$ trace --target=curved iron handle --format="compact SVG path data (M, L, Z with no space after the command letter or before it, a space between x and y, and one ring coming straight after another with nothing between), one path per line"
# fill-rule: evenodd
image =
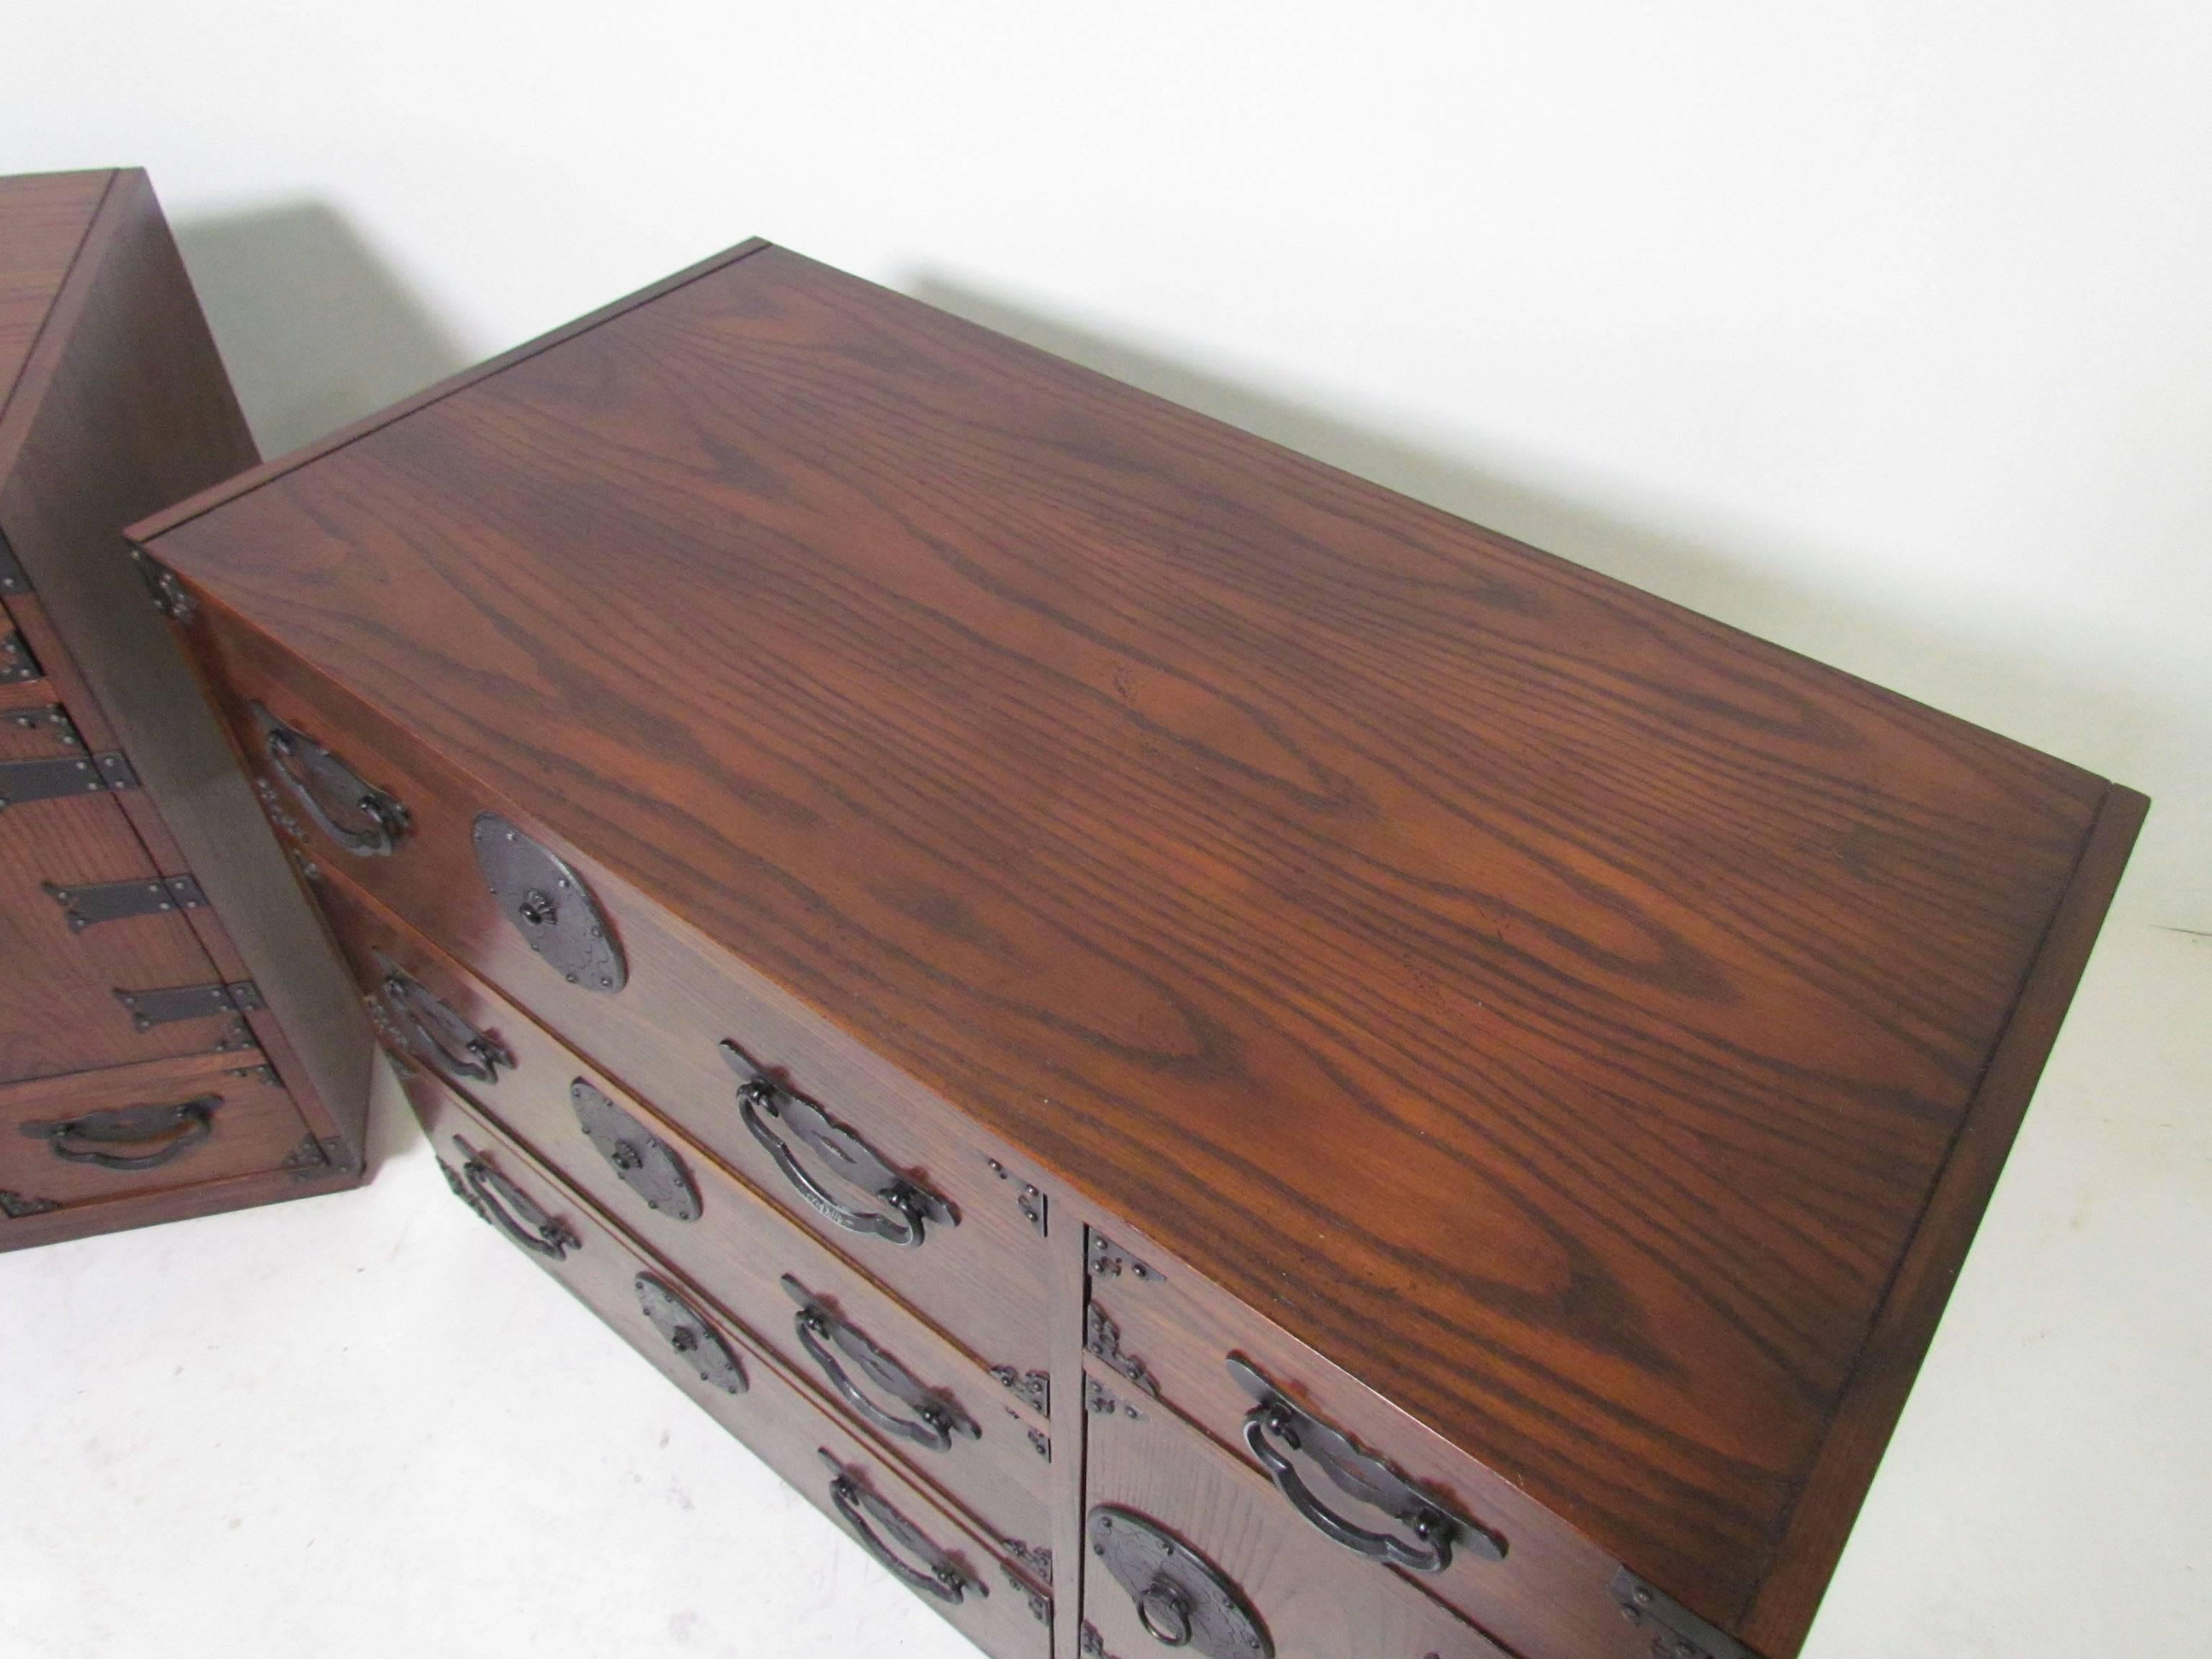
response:
M176 1104L140 1106L87 1113L74 1119L21 1124L19 1132L30 1138L45 1139L53 1155L61 1160L125 1172L152 1170L168 1164L208 1139L213 1133L213 1110L222 1103L222 1096L204 1095ZM100 1150L102 1146L143 1144L171 1131L179 1131L149 1152L130 1154Z
M466 1155L458 1182L447 1170L449 1183L482 1216L522 1248L555 1261L563 1260L569 1249L581 1249L582 1240L556 1217L550 1216L465 1142L456 1136L455 1144Z
M805 1097L784 1089L757 1071L733 1043L720 1044L725 1060L744 1079L737 1091L742 1121L787 1180L809 1206L840 1229L883 1239L902 1248L917 1248L926 1241L927 1222L957 1226L958 1218L943 1200L888 1165L866 1143ZM882 1211L860 1210L841 1204L798 1161L788 1143L766 1125L763 1115L784 1120L797 1138L848 1166L852 1182L872 1194L884 1207Z
M264 750L274 770L325 833L356 856L389 856L409 826L410 815L398 798L368 783L322 744L286 723L257 701L250 707L263 728ZM368 821L367 829L351 830L337 822L337 811L354 812ZM340 802L335 808L325 804L320 791L334 791Z
M459 1077L485 1084L496 1084L501 1065L513 1070L516 1064L514 1055L495 1039L476 1029L422 983L389 961L380 990L396 1018L417 1041L409 1044L425 1059Z
M927 1389L892 1358L811 1295L795 1279L786 1273L781 1282L800 1305L793 1322L801 1346L823 1373L834 1390L856 1413L884 1431L937 1452L949 1450L955 1432L972 1440L980 1438L980 1427L955 1408L931 1396ZM914 1418L903 1418L882 1407L854 1383L835 1353L823 1345L824 1339L835 1343L872 1379L915 1411Z
M970 1591L983 1597L989 1594L988 1585L967 1573L892 1505L863 1486L824 1449L820 1454L834 1472L829 1492L832 1503L865 1549L880 1564L912 1589L951 1605L960 1605ZM898 1558L869 1524L870 1515L902 1547L919 1556L926 1565L921 1569Z
M1507 1543L1501 1534L1449 1511L1419 1491L1389 1463L1359 1449L1339 1430L1312 1417L1279 1392L1249 1364L1232 1355L1227 1362L1232 1376L1259 1401L1243 1419L1243 1436L1248 1448L1298 1515L1330 1540L1364 1557L1417 1572L1432 1575L1448 1569L1457 1544L1485 1559L1504 1559ZM1382 1510L1413 1534L1413 1543L1393 1534L1361 1528L1322 1504L1277 1442L1309 1455L1344 1492Z

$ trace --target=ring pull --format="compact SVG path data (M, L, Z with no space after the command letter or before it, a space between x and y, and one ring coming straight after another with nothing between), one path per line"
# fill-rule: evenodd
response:
M1449 1566L1456 1546L1485 1560L1503 1560L1508 1547L1504 1535L1446 1510L1383 1460L1361 1449L1342 1432L1304 1411L1240 1357L1228 1358L1230 1376L1258 1401L1244 1419L1243 1433L1247 1446L1297 1514L1326 1537L1362 1556L1422 1574L1441 1572ZM1321 1502L1286 1452L1298 1450L1312 1460L1338 1488L1363 1504L1379 1510L1412 1536L1363 1528Z
M793 1322L799 1341L841 1398L863 1419L886 1432L939 1453L949 1449L955 1433L971 1440L980 1438L980 1428L952 1403L932 1393L897 1362L817 1299L792 1276L785 1273L781 1283L799 1306ZM825 1342L830 1343L878 1386L908 1407L914 1415L904 1418L884 1408L857 1386Z
M398 798L369 784L325 747L255 702L250 707L262 729L264 750L274 770L319 826L344 849L358 857L390 855L410 824L410 814Z
M988 1597L988 1585L963 1569L894 1507L864 1485L825 1449L819 1453L834 1474L829 1491L833 1504L860 1543L877 1561L915 1590L953 1606L960 1605L969 1593ZM920 1567L901 1559L870 1524L871 1519L902 1550L920 1559Z
M957 1225L957 1216L945 1200L884 1162L864 1140L810 1100L786 1088L758 1070L733 1042L720 1044L724 1059L742 1080L738 1093L741 1119L787 1181L811 1208L836 1226L908 1249L925 1243L927 1224ZM834 1166L841 1181L873 1196L883 1206L881 1210L859 1209L841 1203L799 1164L789 1143L768 1125L774 1118L798 1141Z
M67 1120L24 1123L18 1127L24 1136L46 1140L52 1155L62 1160L125 1173L153 1170L174 1161L212 1136L214 1109L222 1103L220 1095L203 1095L180 1103L140 1105L95 1111ZM109 1148L149 1146L151 1149L131 1153Z
M501 1066L513 1071L517 1064L512 1053L495 1038L477 1030L425 986L379 952L378 960L386 970L380 992L413 1051L434 1066L456 1077L483 1084L496 1084Z
M563 1260L570 1249L580 1249L583 1241L560 1219L547 1213L465 1140L456 1135L453 1141L465 1158L458 1175L441 1159L440 1166L457 1196L522 1248L555 1261Z

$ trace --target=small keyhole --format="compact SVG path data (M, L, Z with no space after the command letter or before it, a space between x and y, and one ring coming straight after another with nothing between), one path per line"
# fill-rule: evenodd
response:
M542 890L533 889L527 891L518 906L518 915L522 921L533 927L540 927L549 925L554 921L556 913L553 900Z

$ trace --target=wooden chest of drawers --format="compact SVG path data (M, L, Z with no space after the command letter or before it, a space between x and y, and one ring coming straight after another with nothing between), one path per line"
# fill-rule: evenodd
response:
M189 641L240 744L261 760L456 1188L994 1652L1324 1656L1786 1656L1800 1644L2081 970L2145 804L2099 778L786 252L753 243L139 527L140 543L194 599Z
M302 896L121 534L129 520L252 465L258 459L144 173L102 172L0 179L0 1250L324 1190L358 1181L370 1059L369 1030L313 908Z

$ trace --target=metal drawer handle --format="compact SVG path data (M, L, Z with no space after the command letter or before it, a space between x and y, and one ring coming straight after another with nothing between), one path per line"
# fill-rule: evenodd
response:
M908 1248L919 1247L927 1239L926 1224L957 1225L957 1217L944 1200L885 1163L866 1142L805 1097L791 1091L759 1071L733 1042L720 1044L724 1059L742 1079L738 1094L742 1121L788 1182L811 1207L837 1227ZM781 1121L793 1137L831 1164L842 1181L872 1195L884 1206L881 1211L857 1209L841 1204L799 1164L788 1142L767 1126L764 1116Z
M842 1399L862 1418L884 1431L939 1453L950 1449L954 1433L972 1440L980 1438L980 1428L953 1404L933 1394L896 1360L819 1301L793 1277L785 1273L781 1283L799 1306L793 1322L799 1340ZM915 1415L904 1418L884 1409L856 1385L824 1340L831 1343L871 1381L908 1407Z
M204 1095L176 1103L141 1105L90 1112L72 1119L21 1124L19 1131L27 1137L46 1139L52 1154L59 1159L124 1172L152 1170L167 1164L207 1140L212 1133L214 1109L222 1103L220 1095ZM111 1147L143 1145L159 1141L152 1150L134 1153L105 1150Z
M409 1039L409 1047L433 1065L454 1076L484 1084L496 1084L501 1066L513 1071L517 1064L511 1052L494 1038L478 1030L428 988L379 953L379 960L387 970L380 988L386 1006Z
M320 743L281 720L257 701L250 708L262 728L264 750L274 769L317 824L344 849L357 856L389 855L408 828L410 817L398 799L369 784ZM340 821L342 817L361 821L362 827L350 828Z
M865 1549L880 1564L912 1589L951 1605L960 1605L969 1593L988 1597L988 1585L966 1571L895 1508L861 1483L824 1448L818 1453L834 1473L830 1487L830 1500ZM900 1559L870 1524L871 1517L900 1548L921 1559L919 1567Z
M1455 1546L1488 1561L1504 1559L1508 1546L1503 1535L1446 1510L1383 1460L1361 1449L1341 1431L1305 1413L1247 1362L1232 1354L1227 1361L1231 1376L1259 1402L1244 1418L1243 1434L1248 1447L1298 1515L1324 1535L1358 1554L1415 1572L1440 1573L1449 1565ZM1283 1448L1305 1453L1345 1494L1382 1511L1412 1534L1412 1542L1394 1534L1362 1528L1328 1507L1316 1496Z
M458 1175L441 1159L440 1165L457 1196L522 1248L556 1261L563 1260L568 1250L580 1249L583 1241L560 1219L550 1215L489 1163L485 1157L457 1135L453 1141L465 1158Z

